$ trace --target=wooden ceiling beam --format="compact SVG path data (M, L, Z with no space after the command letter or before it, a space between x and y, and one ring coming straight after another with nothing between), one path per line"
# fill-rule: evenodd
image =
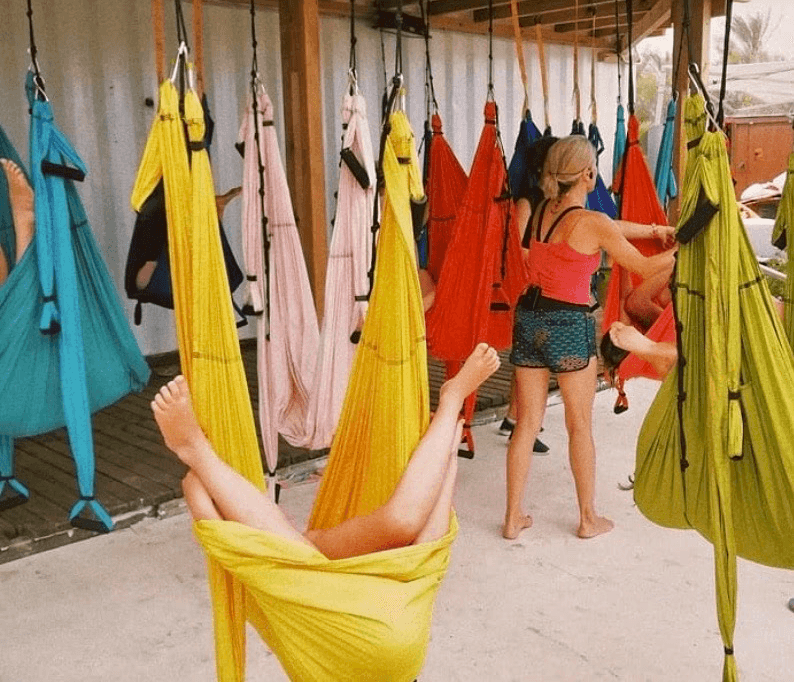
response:
M598 35L598 31L611 29L612 33L615 33L615 18L606 18L596 19L595 22L591 19L580 19L578 23L574 22L559 23L555 24L553 30L558 33L567 33L577 31L583 34L588 35L592 34L595 27L596 35ZM618 25L622 34L627 28L628 24L626 14L619 17Z
M550 24L567 23L571 21L575 13L575 7L544 12L538 12L538 3L531 0L523 0L517 3L518 17L536 17L538 21L532 23ZM614 0L610 3L596 4L583 0L579 4L579 13L580 19L593 16L597 18L610 17L614 19L615 13ZM494 8L494 20L512 17L510 5L503 5ZM653 5L653 0L637 0L634 9L635 13L641 13L650 9ZM473 21L478 22L488 21L488 9L473 11ZM626 16L625 3L621 2L619 8L619 16Z

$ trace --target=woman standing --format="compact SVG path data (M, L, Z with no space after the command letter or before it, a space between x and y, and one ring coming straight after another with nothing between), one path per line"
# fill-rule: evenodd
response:
M629 223L618 225L602 213L584 209L587 195L595 186L597 174L595 151L583 136L570 136L559 140L549 149L540 184L546 198L528 223L521 246L528 250L530 284L516 306L511 361L516 367L517 421L507 455L507 507L502 533L505 538L512 539L532 524L532 518L524 512L523 499L532 457L532 447L541 425L546 405L550 372L557 372L569 443L569 457L577 494L580 516L577 536L588 538L610 531L615 524L595 511L595 452L592 434L592 410L597 373L594 317L590 312L590 283L604 250L619 264L647 279L664 270L673 270L674 249L649 257L643 256L625 237L660 237L658 226ZM528 204L518 210L528 213Z

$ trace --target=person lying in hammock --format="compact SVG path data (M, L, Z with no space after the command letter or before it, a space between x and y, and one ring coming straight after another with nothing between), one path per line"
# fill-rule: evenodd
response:
M32 240L35 228L34 211L34 197L32 188L24 174L17 164L7 159L0 159L0 164L7 180L9 200L11 208L14 232L15 250L15 258L13 264L0 243L0 286L5 282L14 264L19 262L28 246Z
M458 418L465 399L499 368L500 361L496 351L485 344L478 344L458 373L441 387L438 407L392 495L384 505L368 515L350 519L333 528L300 532L269 497L219 458L201 429L193 412L189 387L184 377L179 376L162 387L151 404L155 419L167 445L190 469L182 481L185 501L194 520L230 520L313 547L330 559L342 559L437 540L446 534L449 527L453 492L457 469L457 451L464 423Z

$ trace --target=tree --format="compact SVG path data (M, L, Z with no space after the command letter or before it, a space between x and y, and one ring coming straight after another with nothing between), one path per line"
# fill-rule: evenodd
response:
M734 16L731 28L731 52L734 59L740 63L754 63L770 61L770 53L764 48L771 35L780 27L780 19L773 23L771 8L765 13L760 11L746 16Z

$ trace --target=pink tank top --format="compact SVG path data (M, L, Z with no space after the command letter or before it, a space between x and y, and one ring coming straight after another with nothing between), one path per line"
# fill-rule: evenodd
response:
M582 207L570 207L561 213L552 224L544 239L540 240L540 232L548 200L542 204L536 224L534 239L531 220L522 241L522 246L529 249L528 265L530 286L539 286L544 297L570 303L586 305L590 303L590 288L592 276L600 264L600 252L593 254L583 254L575 250L566 242L548 243L549 238L565 216Z

